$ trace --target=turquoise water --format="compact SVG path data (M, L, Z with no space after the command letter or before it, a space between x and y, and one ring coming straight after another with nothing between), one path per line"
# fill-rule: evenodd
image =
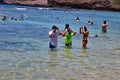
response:
M0 80L119 80L120 78L120 30L120 12L99 11L91 10L66 9L60 8L52 8L34 7L24 6L10 5L0 4ZM58 25L62 32L66 23L69 23L71 28L75 31L77 31L78 33L74 36L73 40L73 44L71 49L67 48L64 47L64 38L60 36L58 38L58 48L53 51L50 50L48 46L49 38L48 33L51 29L52 25ZM86 25L87 20L93 21L94 25L88 27L88 29L90 33L89 41L87 47L87 49L82 49L81 46L82 39L82 35L79 34L79 30L80 27ZM108 29L106 34L102 34L101 32L101 28L102 22L106 19L109 23ZM7 20L6 21L2 21L2 15L6 15L7 16ZM80 18L80 22L76 22L75 19L77 16ZM98 35L98 37L91 37L96 34ZM17 20L12 20L10 19L12 17Z

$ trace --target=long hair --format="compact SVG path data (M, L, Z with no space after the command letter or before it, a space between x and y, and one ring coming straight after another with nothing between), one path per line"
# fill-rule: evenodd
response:
M65 29L69 28L69 24L66 24L65 27Z
M85 32L88 31L86 26L84 26L84 30Z
M88 31L86 26L82 27L80 27L79 33L82 34L85 30L85 32Z

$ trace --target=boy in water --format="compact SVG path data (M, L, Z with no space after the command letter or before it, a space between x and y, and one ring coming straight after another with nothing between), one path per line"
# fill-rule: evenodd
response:
M80 34L83 34L82 42L82 46L85 50L86 48L86 46L88 42L88 38L89 32L86 27L86 26L82 27L80 29Z
M51 40L50 40L49 44L49 48L53 49L57 47L57 39L58 35L62 35L62 33L57 26L53 25L52 27L52 31L49 32L49 36Z
M73 36L77 33L73 31L69 28L69 24L68 23L66 28L65 29L65 33L64 31L63 36L65 36L66 37L65 42L65 46L70 47L72 46L72 40Z

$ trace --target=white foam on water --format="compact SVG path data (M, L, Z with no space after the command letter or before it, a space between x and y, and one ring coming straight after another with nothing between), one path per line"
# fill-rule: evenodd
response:
M37 9L42 10L49 10L49 8L44 8L40 7Z
M16 8L16 10L27 10L27 8Z

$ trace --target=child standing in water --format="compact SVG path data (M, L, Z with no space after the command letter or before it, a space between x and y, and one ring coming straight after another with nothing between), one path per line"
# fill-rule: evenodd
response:
M57 47L57 39L58 35L62 35L62 33L57 26L53 25L52 27L52 31L49 32L49 36L51 40L50 40L49 44L49 48L53 49Z
M63 36L65 36L66 37L65 42L65 46L70 47L72 46L72 40L73 36L77 33L73 31L72 31L69 26L69 24L66 24L65 29L65 33L64 31Z
M82 42L82 46L85 50L88 42L88 39L89 31L88 31L86 26L82 27L80 29L80 34L83 34Z

